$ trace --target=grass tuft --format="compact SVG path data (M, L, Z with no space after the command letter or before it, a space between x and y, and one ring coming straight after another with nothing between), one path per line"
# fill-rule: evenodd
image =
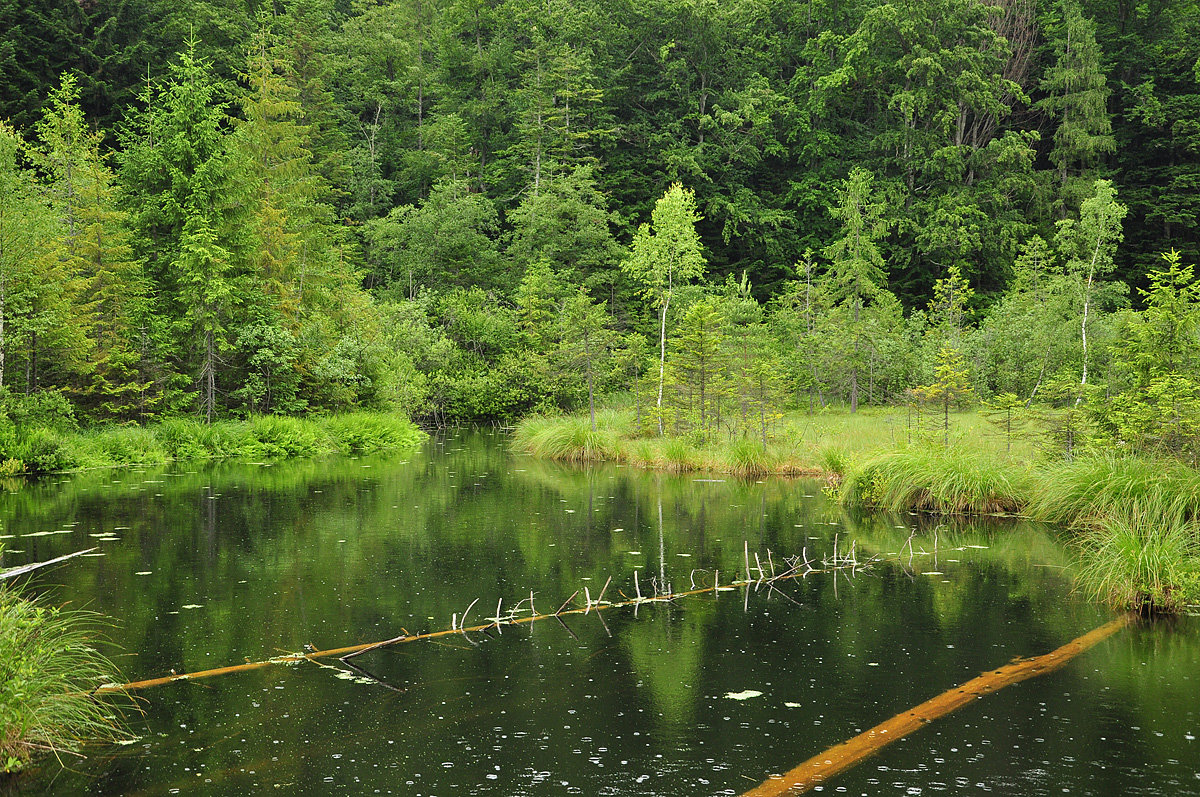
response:
M25 598L10 589L0 587L0 773L20 770L36 753L77 752L86 741L115 741L121 732L112 706L99 700L89 693L103 683L120 682L115 668L94 646L100 630L99 617L89 613L64 610Z
M611 430L598 426L594 432L590 427L590 420L583 418L557 418L535 417L522 422L514 435L512 446L517 450L536 457L567 462L590 462L616 459L619 451L616 435Z
M743 439L733 442L724 452L724 460L721 470L746 476L760 476L768 474L774 470L775 460L759 441Z
M1030 503L1030 513L1042 519L1067 525L1099 519L1115 514L1152 518L1167 526L1200 519L1200 472L1176 461L1138 457L1113 457L1099 456L1058 463L1038 473L1038 488Z
M841 499L844 504L875 507L893 511L911 510L963 514L986 514L1017 513L1023 510L1030 489L1028 472L1022 467L998 462L995 458L966 450L914 447L885 452L869 458L850 470L842 484Z
M1104 602L1117 610L1131 610L1147 615L1177 612L1200 596L1196 594L1200 528L1195 522L1176 522L1164 524L1155 513L1135 510L1106 517L1083 531L1077 542L1079 550L1079 568L1076 578L1077 587L1090 599Z

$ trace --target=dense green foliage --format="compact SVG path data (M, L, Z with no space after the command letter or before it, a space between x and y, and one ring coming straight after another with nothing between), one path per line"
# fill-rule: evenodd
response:
M142 422L184 414L200 418L397 408L431 419L510 418L537 409L578 407L609 391L634 392L647 429L769 436L770 419L783 404L887 403L939 382L954 355L977 398L1010 392L1026 402L1081 408L1091 386L1140 391L1096 428L1183 454L1186 418L1167 431L1147 427L1146 410L1194 401L1188 375L1132 377L1133 355L1109 353L1123 334L1145 335L1123 308L1153 304L1163 282L1147 283L1162 250L1194 255L1200 150L1191 120L1199 103L1200 7L1190 2L1136 6L1104 0L931 0L812 5L788 2L588 4L406 0L354 4L296 0L250 15L227 3L99 2L62 13L14 2L0 3L7 38L0 46L0 190L0 387L25 395L61 393L80 421ZM1065 418L1064 449L1073 447L1077 418ZM967 391L940 391L943 412Z
M265 461L334 454L354 454L412 446L424 437L424 433L405 417L364 412L312 418L260 415L245 419L207 423L188 418L174 418L144 427L113 427L82 432L39 425L15 427L0 435L0 476L39 474L71 470L187 460L239 459Z

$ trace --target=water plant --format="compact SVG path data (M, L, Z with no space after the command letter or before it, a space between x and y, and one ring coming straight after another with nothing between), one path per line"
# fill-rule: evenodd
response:
M0 587L0 772L18 771L39 753L77 753L86 741L115 741L121 734L120 721L111 698L97 698L91 694L96 687L119 680L111 662L95 648L102 628L99 616L85 612L64 610L41 601L29 599L12 589Z
M747 476L760 476L770 473L774 469L775 459L767 449L757 440L745 439L740 439L731 444L725 452L722 470Z
M528 420L520 425L513 439L513 447L517 450L537 457L561 461L576 462L605 461L618 458L617 436L610 430L601 426L592 431L589 419L572 417L562 418L549 418L541 417Z

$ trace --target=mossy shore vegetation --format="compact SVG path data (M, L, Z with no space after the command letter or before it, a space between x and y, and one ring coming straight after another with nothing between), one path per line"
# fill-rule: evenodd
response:
M870 413L797 416L781 422L768 446L747 438L700 441L687 437L637 437L630 413L607 410L597 415L597 429L592 431L587 417L529 418L516 427L514 449L537 457L577 462L608 461L671 471L706 470L754 477L767 474L820 476L831 482L844 506L886 510L985 515L1019 515L1068 527L1078 556L1077 583L1082 592L1115 608L1152 614L1175 612L1200 601L1200 472L1181 462L1147 455L1080 454L1069 460L1039 457L1031 444L1015 445L988 432L987 424L969 412L956 417L956 437L949 446L910 431L899 414Z
M425 434L408 418L398 415L362 412L335 416L303 418L269 415L206 424L192 419L173 419L145 427L116 427L79 432L60 431L49 428L13 429L0 433L0 475L33 475L136 464L153 464L181 460L244 459L261 461L332 454L361 453L409 446L421 440Z
M111 698L102 699L92 695L93 689L106 683L120 682L115 666L96 648L103 629L99 617L85 612L64 610L40 600L27 599L19 591L0 586L0 778L24 768L34 756L48 754L77 754L85 743L115 742L123 736L118 711Z

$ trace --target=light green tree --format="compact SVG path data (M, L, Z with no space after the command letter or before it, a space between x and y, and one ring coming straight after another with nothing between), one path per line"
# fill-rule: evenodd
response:
M671 359L672 370L676 375L676 389L686 391L689 414L693 415L700 430L707 430L719 417L723 378L727 368L727 357L724 348L727 320L710 301L702 300L688 307L678 326L675 337L675 347Z
M588 405L591 430L596 431L595 398L597 377L602 371L602 364L609 354L614 339L609 329L611 320L605 310L581 289L567 298L563 305L560 317L561 334L558 354L561 361L574 373L582 370L587 383Z
M966 363L961 352L949 344L943 344L939 351L934 371L934 382L914 389L922 400L941 405L943 420L943 445L949 447L950 407L966 403L972 398L973 392Z
M0 122L0 253L0 390L10 381L8 371L12 350L26 343L38 325L34 312L39 300L38 292L47 288L46 275L56 261L54 250L54 223L51 209L35 185L32 172L22 167L19 160L25 145L16 132L4 122Z
M623 270L642 285L644 297L659 310L660 342L659 383L656 407L661 414L666 363L667 317L676 285L685 283L700 276L705 269L705 260L695 225L701 218L697 210L694 192L675 182L655 204L650 223L640 225L633 239L630 255L622 264ZM661 416L658 422L659 435L663 432Z
M36 129L41 143L33 153L52 203L63 266L74 288L75 322L57 334L55 340L47 341L59 357L71 350L86 352L86 362L74 387L77 399L88 411L101 418L128 420L135 416L140 399L148 385L138 378L137 326L145 322L148 288L140 261L133 254L127 214L117 207L115 180L101 152L101 136L89 129L79 105L79 90L74 76L64 75L59 87L51 91Z
M1090 350L1088 338L1089 317L1097 280L1110 274L1114 266L1114 257L1117 246L1123 239L1122 223L1127 211L1125 206L1117 201L1117 191L1110 180L1096 180L1093 193L1081 206L1079 220L1065 219L1059 222L1056 240L1068 271L1078 280L1082 307L1080 322L1082 361L1081 388L1087 385ZM1082 399L1082 391L1077 401Z

